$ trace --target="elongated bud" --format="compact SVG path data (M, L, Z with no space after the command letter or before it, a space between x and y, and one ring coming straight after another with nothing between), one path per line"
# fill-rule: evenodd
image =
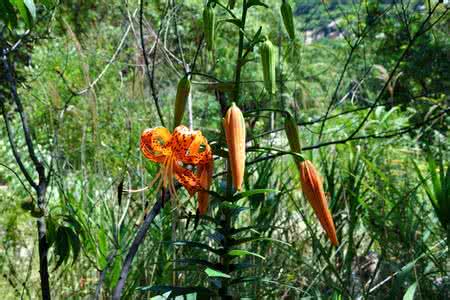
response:
M295 40L295 29L294 25L292 9L288 1L284 0L283 0L280 9L283 21L284 24L287 32L291 40Z
M241 190L245 171L245 164L246 148L245 150L246 135L245 122L241 110L233 103L226 113L224 120L224 127L229 154L229 158L233 180L233 185L237 190Z
M203 18L204 32L207 48L207 49L211 51L214 49L215 43L215 13L213 8L209 5L207 5L203 12Z
M187 100L190 92L191 87L191 83L189 79L185 76L180 80L178 84L177 89L175 104L174 119L174 123L173 128L175 128L179 125L181 124L183 117L186 105Z
M300 153L301 151L301 146L299 137L299 133L297 124L293 116L288 112L286 112L285 117L285 130L290 147L291 151L293 152Z
M203 189L198 192L198 211L200 215L204 215L207 212L208 208L209 200L209 196L208 191L211 185L213 173L214 163L213 159L211 159L207 164L199 166L198 170L199 178L200 183Z
M21 201L21 208L24 210L29 211L33 211L35 209L35 205L32 199L31 198L26 200L25 199L22 203Z
M270 94L274 94L276 90L276 85L275 62L275 55L274 48L270 40L266 39L262 44L260 48L260 53L263 70L264 82L266 91Z
M312 207L321 224L323 228L327 234L330 240L333 245L337 246L339 242L338 242L336 234L335 226L330 212L328 206L327 200L324 192L321 178L313 164L309 160L305 160L299 163L300 177L302 189L305 196Z

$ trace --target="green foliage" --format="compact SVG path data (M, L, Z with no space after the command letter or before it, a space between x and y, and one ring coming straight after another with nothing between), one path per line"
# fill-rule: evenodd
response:
M284 28L279 1L208 1L215 14L214 35L204 37L214 42L214 52L199 46L203 33L202 16L206 1L144 2L144 37L154 88L150 85L143 59L139 29L139 2L101 1L0 1L1 47L10 47L21 41L9 58L17 67L18 91L26 110L38 154L53 169L45 208L37 208L33 189L27 186L11 152L5 129L0 130L0 162L18 174L0 165L0 237L0 271L7 276L0 284L4 298L40 298L36 231L36 218L46 219L52 290L56 298L86 299L94 297L99 288L100 298L109 299L119 279L121 268L138 228L159 194L155 185L144 192L127 192L148 186L158 171L157 165L144 160L139 150L139 134L146 128L160 126L154 105L153 91L159 100L166 123L173 116L178 80L188 74L191 84L193 128L202 130L211 145L216 158L209 213L195 218L196 201L179 188L177 202L167 202L152 224L132 264L123 295L124 299L208 298L226 294L242 298L265 299L293 298L443 299L448 289L448 222L450 218L448 152L448 117L437 112L448 112L448 42L443 5L425 24L427 31L417 38L395 72L391 72L431 8L418 8L419 1L392 4L385 1L291 1L295 38ZM227 154L221 125L223 109L237 98L247 120L248 150L244 192L234 193L227 188ZM336 249L330 246L312 211L299 189L299 174L292 156L313 160L323 176L327 196L341 245ZM273 44L273 96L267 96L259 49L266 36ZM7 103L6 110L26 169L34 173L14 105ZM303 156L284 132L286 110L303 147ZM386 83L387 88L353 141L343 141L356 130ZM0 73L0 94L9 101L8 84ZM333 105L320 137L321 121L331 101ZM423 124L431 116L440 116L431 122ZM313 148L329 141L338 143Z

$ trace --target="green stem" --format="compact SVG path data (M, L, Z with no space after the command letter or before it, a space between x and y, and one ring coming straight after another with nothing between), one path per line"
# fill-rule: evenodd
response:
M232 226L231 221L231 216L230 212L226 207L222 207L221 214L221 230L224 237L222 244L223 250L223 254L221 255L220 262L222 266L222 271L227 274L231 273L230 272L230 264L231 260L229 255L227 254L230 249L230 243L232 238L231 233ZM229 278L222 278L222 286L219 290L219 296L223 299L233 299L229 294ZM231 169L229 160L227 166L228 171L227 180L226 199L230 199L232 196L232 184Z
M450 224L447 224L447 229L446 227L447 231L447 246L449 252L450 250Z
M245 27L247 12L247 1L243 0L243 7L241 19L241 27L239 31L239 41L237 58L235 76L235 90L234 101L238 106L239 104L240 88L240 82L241 72L243 64L243 59L244 39L244 35Z

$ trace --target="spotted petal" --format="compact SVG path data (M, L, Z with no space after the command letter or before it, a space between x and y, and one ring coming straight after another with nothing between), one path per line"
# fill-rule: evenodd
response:
M175 176L178 182L180 182L186 189L190 195L191 196L192 196L197 192L202 189L202 187L199 179L192 171L182 167L178 166L177 166L175 167L174 168L175 172Z
M166 128L162 127L155 127L157 128L148 129L143 132L141 136L140 146L143 153L145 157L155 162L160 163L164 162L165 157L171 153L170 142L172 137L170 133Z

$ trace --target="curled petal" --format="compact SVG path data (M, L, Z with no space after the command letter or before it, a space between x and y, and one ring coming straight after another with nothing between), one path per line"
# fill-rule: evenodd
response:
M193 131L189 130L186 126L181 125L175 128L172 136L171 147L174 154L179 160L183 160L184 157L189 148L189 147L195 138L195 136L198 131Z
M155 127L157 128L147 129L142 133L140 143L140 147L145 157L151 160L159 163L163 162L165 157L171 153L170 146L171 135L169 131L165 128L161 127Z
M191 196L192 196L197 192L202 189L199 179L195 175L192 171L184 168L177 165L178 166L174 166L176 180L183 185Z
M198 193L198 210L200 215L204 215L207 211L208 207L209 197L208 191L212 182L213 168L213 160L211 159L207 164L201 165L199 166L197 171L199 176L200 184L202 188Z
M211 149L206 139L200 131L194 131L190 130L186 127L181 125L175 128L173 135L172 144L172 149L175 156L181 161L186 164L194 164L194 165L207 163L208 161L212 159ZM203 149L200 147L203 146Z
M212 160L212 154L211 149L205 137L199 132L189 147L187 154L183 158L183 162L190 164L205 164ZM200 147L203 146L203 149Z

